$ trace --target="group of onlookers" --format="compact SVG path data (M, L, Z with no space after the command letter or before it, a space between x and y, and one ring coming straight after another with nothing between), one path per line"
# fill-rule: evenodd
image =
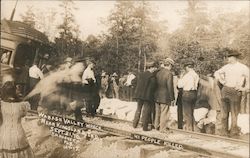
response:
M238 61L238 58L241 54L234 50L227 49L227 59L228 63L220 69L214 72L214 77L206 77L205 79L210 81L205 81L201 75L199 76L195 71L195 61L186 61L183 65L183 70L180 71L176 85L173 81L173 74L171 71L175 64L172 59L168 58L160 62L160 66L154 62L149 62L146 64L147 70L138 74L137 83L135 90L135 96L134 96L138 103L137 109L134 117L133 126L137 127L142 111L142 122L143 130L147 131L153 128L162 131L167 131L171 127L170 116L170 106L177 104L178 106L178 128L183 128L184 130L195 131L197 127L201 128L203 124L208 124L212 122L208 121L214 114L216 118L215 125L215 134L222 135L227 135L234 136L239 134L240 130L237 124L237 118L240 111L241 98L243 92L249 92L249 69L246 65L242 64ZM194 113L198 111L197 108L203 108L201 107L208 109L207 117L211 117L208 119L195 120ZM228 127L229 112L231 112L231 128ZM178 97L175 99L175 88L178 88ZM204 89L204 82L211 84Z
M201 119L196 122L194 116L195 108L195 104L212 109L216 111L215 133L224 136L228 135L233 136L238 135L240 130L237 125L237 118L240 111L242 92L249 93L249 68L238 61L239 53L231 49L227 49L227 55L228 63L214 73L214 77L211 82L212 88L207 91L202 88L202 79L194 70L195 62L187 61L183 66L183 70L180 74L177 82L178 98L175 98L175 90L173 73L171 71L175 64L173 60L169 58L163 60L158 63L154 61L146 63L146 71L137 74L137 77L130 72L128 76L119 78L115 72L110 77L103 71L101 75L101 91L95 87L97 80L93 72L94 62L88 61L85 69L81 62L75 65L83 71L81 78L78 72L74 77L79 78L64 91L71 91L72 101L83 102L83 96L88 99L92 97L86 105L86 112L91 115L94 115L98 106L100 101L99 94L104 98L109 87L113 87L112 97L119 98L124 94L118 92L121 85L126 87L126 93L131 96L131 92L129 88L133 87L133 79L137 83L134 91L134 97L138 103L133 122L133 127L137 128L142 112L142 122L143 130L147 131L153 128L162 132L167 131L171 128L170 115L170 106L178 105L178 127L193 132L196 126L200 127L207 120ZM18 92L18 88L13 81L7 81L1 88L0 121L0 157L35 157L25 136L20 120L25 114L29 108L30 104L22 100ZM39 80L44 78L42 71L35 64L29 68L30 86L32 89ZM71 58L67 58L64 65L59 68L66 71L73 69ZM82 106L78 106L75 110L76 120L82 120L81 110ZM231 112L231 128L228 127L229 112ZM213 111L211 110L208 115L212 115Z
M173 59L168 58L160 62L160 66L158 66L156 62L150 62L146 64L146 71L139 74L137 78L137 84L135 90L135 98L138 103L133 123L133 127L136 128L140 119L141 112L142 110L142 123L144 131L150 130L152 127L149 129L148 124L151 123L154 128L158 130L163 131L168 128L169 124L170 108L169 108L174 102L174 94L173 75L170 71L174 63Z
M102 71L101 76L101 80L100 95L103 99L103 97L120 99L122 100L131 101L133 100L134 90L136 83L135 84L136 78L136 76L131 72L133 71L129 71L128 74L123 75L119 77L117 73L115 71L114 73L110 75L103 70Z

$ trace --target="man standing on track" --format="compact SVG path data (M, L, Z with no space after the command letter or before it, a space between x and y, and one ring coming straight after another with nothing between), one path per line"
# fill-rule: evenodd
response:
M156 86L155 75L153 72L157 69L156 63L152 62L148 62L146 65L147 69L145 72L140 73L140 74L137 79L137 85L135 91L135 97L134 97L137 101L137 109L134 118L133 123L133 127L136 128L139 122L142 109L143 106L142 118L143 130L144 131L148 131L148 124L153 121L152 120L151 118L153 103L154 105L154 94Z
M162 133L165 129L166 131L169 127L170 107L170 105L174 105L174 93L173 80L173 76L170 70L171 70L173 65L174 65L174 61L172 59L168 58L166 59L165 59L163 65L162 63L161 68L159 71L156 75L156 84L155 101L155 126L156 130L160 130Z
M192 62L186 62L184 65L186 73L182 76L180 78L178 81L178 85L177 83L178 88L183 88L182 101L183 113L184 125L183 129L185 130L192 131L194 130L194 115L193 117L194 108L197 97L197 90L199 81L199 77L197 73L194 70L194 63Z
M96 80L94 72L94 68L95 64L90 59L86 61L86 62L88 66L87 67L84 71L82 77L82 81L83 87L85 94L84 92L84 96L86 103L86 111L89 117L90 116L94 116L96 113L96 109L98 108L100 101L100 97L98 92L98 88L96 82Z
M215 72L214 75L217 80L223 85L223 87L221 91L221 96L222 94L221 100L222 104L219 111L217 111L217 115L216 134L222 135L223 136L227 136L228 132L228 125L229 111L231 111L231 125L230 136L234 136L239 134L240 130L238 126L237 125L237 121L238 115L240 111L240 106L242 94L242 91L249 91L249 68L245 65L239 62L238 61L238 57L241 55L237 51L229 49L226 49L228 56L227 54L228 63L220 69Z
M30 90L33 90L38 82L42 79L44 78L44 76L42 72L38 67L36 62L34 62L32 67L29 68L29 80L30 84L29 86ZM31 108L33 110L37 110L38 105L40 98L40 96L38 95L33 96L30 100Z

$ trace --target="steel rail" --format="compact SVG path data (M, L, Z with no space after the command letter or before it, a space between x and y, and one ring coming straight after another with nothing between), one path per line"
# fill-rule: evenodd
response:
M236 154L232 152L229 150L226 151L223 147L219 149L209 149L205 147L201 147L197 145L190 143L183 142L179 141L174 141L170 139L163 139L150 136L153 138L167 141L172 142L175 144L179 144L182 145L183 149L188 151L192 151L200 154L212 157L219 157L226 158L230 157L237 158L244 157L248 157L248 155L243 155ZM130 121L118 119L106 116L98 115L96 116L99 117L102 119L114 122L115 124L115 120L120 120L121 122L128 123L132 124L131 123ZM233 146L237 144L237 146L239 145L238 149L243 146L249 148L249 144L243 143L242 145L242 141L240 144L236 142L234 142L230 144L234 145ZM204 145L205 144L209 141L212 142L214 141L210 139L208 138L204 140L204 136L203 135L201 140L201 138L195 138L202 141ZM221 141L226 142L224 141L228 142L229 141L222 139L225 137L222 137ZM187 139L192 139L194 138L190 137L187 136ZM139 133L139 135L143 136L143 135ZM185 132L184 135L188 135ZM146 137L151 137L147 135L146 135ZM217 141L219 140L217 139L213 139ZM134 133L137 134L138 132ZM149 131L148 133L150 133ZM232 141L231 139L230 141Z
M98 125L93 123L86 121L84 121L87 125L89 127L82 127L82 129L89 129L105 133L108 135L106 136L111 135L116 136L123 137L127 139L134 139L132 140L138 139L138 135L141 139L141 137L148 137L147 135L143 135L139 133L135 132L131 132L114 128L106 126L100 125L97 126L101 127L101 129L97 128L94 128L88 125ZM166 141L166 140L153 137L150 137L156 140L158 140L158 144L156 144L153 142L143 141L147 144L151 144L163 146L167 146L173 149L178 150L185 152L195 153L203 157L211 158L213 157L211 153L201 148L194 148L191 146L187 144L184 144L184 149L181 144L181 148L174 147L168 144L176 145L175 146L180 145L176 142L170 141ZM38 116L38 111L30 110L27 112L33 115ZM58 115L52 114L56 116ZM81 127L76 127L79 128ZM40 117L36 117L38 118ZM70 119L72 119L71 117Z
M242 145L249 145L249 141L248 141L237 139L232 138L224 137L221 136L208 134L195 132L187 131L179 129L170 128L171 131L180 133L181 134L186 134L191 136L191 137L204 139L211 140L211 139L216 140L221 140L225 141L225 140L231 143L238 143ZM96 114L96 117L99 117L103 119L111 121L115 121L127 123L132 124L132 121L124 120L109 116L102 115L98 114Z
M244 155L243 156L236 153L220 149L209 149L205 147L201 147L193 144L191 143L184 142L172 140L164 137L164 139L161 138L160 135L156 136L150 136L150 132L142 134L138 132L133 131L129 131L129 129L124 130L116 128L114 128L115 124L124 123L131 123L131 121L129 121L118 119L111 117L101 115L97 115L96 119L100 118L104 122L100 122L90 118L84 120L85 127L83 128L86 128L103 132L107 132L107 133L132 139L136 139L139 140L144 141L147 143L156 144L154 145L168 146L174 149L186 151L196 152L197 153L204 156L215 157L221 157L223 158L234 157L236 158L249 157ZM202 135L203 139L199 139L199 141L204 142L206 145L207 141ZM75 121L74 119L67 117L57 115L60 117L68 118ZM39 113L32 111L28 111L34 114L38 114ZM195 138L189 137L186 138L189 139L193 139ZM115 123L110 125L111 121ZM241 148L244 146L241 146L237 148ZM240 144L238 145L242 145L244 144Z

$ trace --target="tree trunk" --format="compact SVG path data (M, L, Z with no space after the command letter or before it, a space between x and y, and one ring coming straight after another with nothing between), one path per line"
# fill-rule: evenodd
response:
M144 53L144 73L146 70L146 61L147 63L146 53Z
M119 55L118 57L119 53L119 44L118 35L118 31L117 29L116 38L116 60L119 61ZM117 64L117 70L115 71L119 71L119 64Z
M141 40L140 38L139 44L139 48L138 61L138 72L140 72L141 60L140 62L141 56L141 51L142 53L141 48Z

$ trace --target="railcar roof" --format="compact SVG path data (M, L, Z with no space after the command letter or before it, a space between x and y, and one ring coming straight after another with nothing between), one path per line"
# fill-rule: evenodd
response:
M48 44L49 42L47 36L41 32L37 30L22 22L18 21L12 21L4 19L2 20L1 21L1 32L4 32L9 33L14 35L19 36L30 39L35 41L40 42L44 44Z

